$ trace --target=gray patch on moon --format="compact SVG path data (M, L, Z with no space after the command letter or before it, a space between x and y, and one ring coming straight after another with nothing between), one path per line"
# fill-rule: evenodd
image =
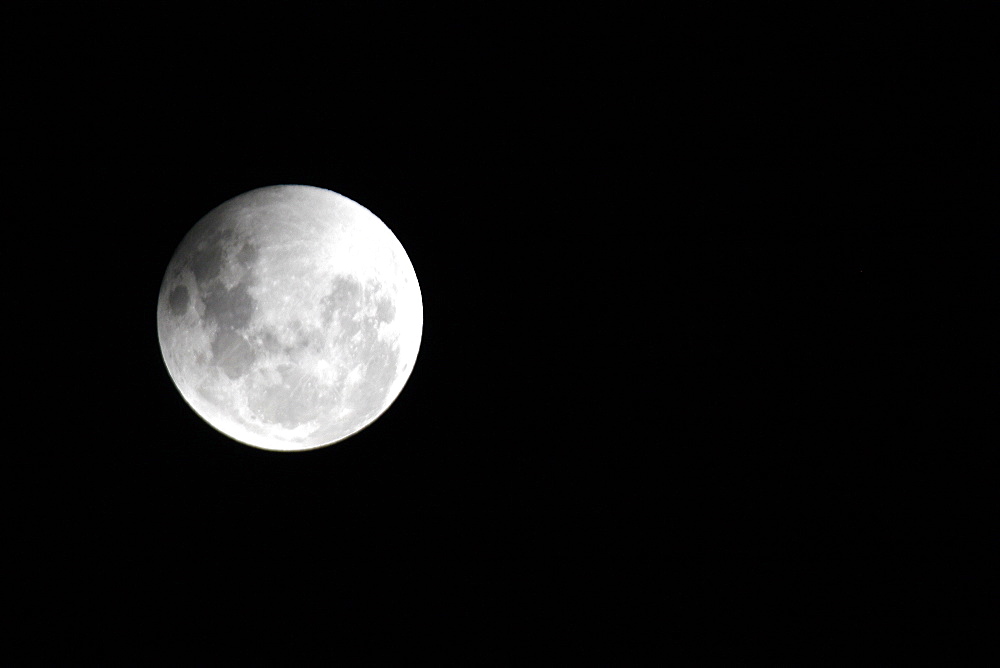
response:
M259 255L257 247L250 243L245 243L236 257L237 261L244 267L252 267Z
M361 305L363 288L360 282L353 277L340 275L333 280L330 292L321 300L322 318L324 324L328 326L335 317L342 322L347 314L357 312Z
M216 284L207 290L203 290L203 300L205 307L204 316L207 320L239 330L244 330L250 323L254 310L254 301L248 290L248 284L241 282L230 288Z
M265 332L265 335L278 344L277 350L293 361L297 362L305 355L322 353L324 339L323 333L314 328L308 328L297 318L287 325L282 342L272 332Z
M260 344L267 353L278 353L282 351L282 344L274 332L269 329L264 329L260 335Z
M223 254L221 245L216 242L196 251L191 259L190 264L191 269L198 283L203 284L215 278L220 274L221 270Z
M235 379L244 375L253 365L256 355L253 349L243 336L229 327L219 329L212 341L211 345L214 363L231 379Z
M201 238L196 245L190 256L189 265L200 287L223 275L224 270L231 261L232 245L235 234L232 229L225 228L212 231Z
M339 322L340 328L340 333L338 336L338 340L350 339L360 332L363 326L361 322L353 318L340 318Z
M361 328L360 319L373 320L389 324L395 319L396 308L392 299L386 296L379 297L373 301L364 299L366 295L377 295L381 289L379 283L373 280L364 285L351 276L338 276L332 283L330 292L321 300L322 318L324 325L330 325L335 319L349 338Z
M377 300L376 307L376 315L379 321L386 323L390 323L394 320L396 311L395 305L392 300L385 298Z
M177 285L170 293L168 300L168 304L172 314L175 316L180 316L186 311L190 300L189 289L184 285Z

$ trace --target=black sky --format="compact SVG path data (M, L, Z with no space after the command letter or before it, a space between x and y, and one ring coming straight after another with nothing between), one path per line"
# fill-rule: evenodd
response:
M981 288L996 281L985 230L987 79L976 18L912 3L898 10L711 9L639 14L626 9L501 11L353 3L335 8L278 7L237 13L94 9L15 17L9 146L17 162L9 264L29 288L18 307L31 391L16 401L30 417L10 469L18 499L12 510L21 622L43 638L30 649L38 665L87 656L105 665L329 665L361 647L371 658L389 650L469 664L558 663L579 652L602 665L628 665L682 637L716 636L710 650L754 646L751 620L772 619L806 633L898 625L900 607L922 614L934 606L907 598L914 581L964 599L974 586L955 570L913 558L969 541L976 527L959 502L988 497L983 453L970 435L990 395L968 392L997 368L973 352L986 333ZM306 183L343 193L382 217L407 249L422 285L425 325L418 364L400 398L376 424L340 445L295 455L256 451L217 434L187 407L166 374L156 340L155 307L162 272L185 232L215 205L252 188L281 183Z

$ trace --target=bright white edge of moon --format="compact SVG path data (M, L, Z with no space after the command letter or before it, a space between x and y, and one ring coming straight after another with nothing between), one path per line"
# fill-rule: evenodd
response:
M402 246L386 225L365 207L333 191L302 185L279 185L255 189L224 202L203 217L183 239L168 266L158 295L157 322L160 347L170 376L189 406L215 429L240 442L267 450L290 451L310 450L341 441L373 423L397 399L415 364L422 331L422 301L415 272Z

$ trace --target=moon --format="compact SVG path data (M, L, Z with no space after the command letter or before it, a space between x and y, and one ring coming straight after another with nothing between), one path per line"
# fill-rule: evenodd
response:
M413 266L399 241L382 221L363 206L333 191L305 185L277 185L252 190L226 201L205 215L184 237L166 269L157 304L157 329L162 355L172 381L191 408L215 429L242 443L267 450L296 451L313 449L343 440L374 422L395 400L412 372L420 342L423 322L421 294Z

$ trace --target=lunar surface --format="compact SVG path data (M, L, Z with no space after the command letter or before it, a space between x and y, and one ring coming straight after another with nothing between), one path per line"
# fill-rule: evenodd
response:
M168 266L159 294L157 319L160 348L171 378L188 404L212 426L239 442L269 450L308 450L343 440L375 421L399 395L414 366L422 330L422 304L417 278L403 247L385 224L363 206L332 191L298 184L259 188L226 201L203 217L184 238Z

